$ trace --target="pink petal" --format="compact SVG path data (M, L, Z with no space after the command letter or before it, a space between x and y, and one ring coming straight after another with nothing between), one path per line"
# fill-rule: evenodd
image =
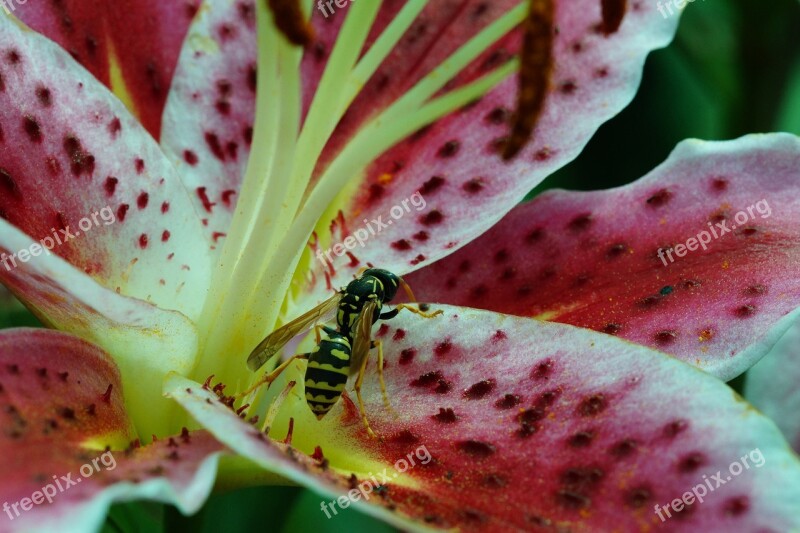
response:
M116 0L112 2L100 2L85 0L67 0L36 2L21 2L15 0L7 2L15 15L32 28L58 43L99 80L117 92L148 131L156 138L159 134L162 114L184 36L200 4L200 0L183 0L176 2L153 0ZM112 72L115 68L119 70L119 79L112 79ZM114 86L121 81L125 87Z
M749 370L745 384L745 396L753 405L776 423L796 451L800 453L800 390L797 385L800 380L800 323L795 323L766 356Z
M111 502L143 498L173 503L184 512L192 512L199 508L212 488L219 454L225 448L206 432L188 433L144 447L131 448L130 444L136 437L125 411L119 371L109 357L95 346L65 334L43 330L5 330L0 336L0 408L5 418L0 448L4 458L0 498L9 505L3 509L4 530L91 530L100 527ZM47 490L51 495L51 503L36 493ZM34 498L39 504L23 503L23 498Z
M615 335L668 352L725 380L737 376L764 355L794 320L800 300L800 284L796 275L800 206L795 192L800 174L800 141L790 135L761 135L723 143L682 142L666 162L641 180L619 189L586 193L551 191L518 208L484 236L432 268L407 278L421 301L444 302L562 322ZM665 252L660 260L658 251L684 242L724 220L727 227L741 226L715 240L710 232L707 252L700 248L670 262Z
M53 252L90 276L105 287L193 317L199 313L209 275L209 244L202 238L202 226L187 193L158 146L122 104L59 47L38 34L19 28L10 17L0 17L0 146L0 216L29 235L54 247ZM16 252L21 249L10 246L9 233L0 232L0 245ZM60 245L55 237L67 239L66 229L76 237ZM35 260L48 261L53 258L42 256ZM8 275L5 268L0 270L3 277Z
M110 353L123 371L130 413L139 428L148 434L169 431L169 414L175 405L160 398L160 385L163 378L170 371L191 372L198 345L197 332L193 323L180 313L162 309L134 298L125 297L103 287L87 275L77 270L56 256L39 256L26 263L18 262L17 268L12 268L10 260L0 264L0 279L45 325L77 335L98 345ZM16 228L0 219L0 257L5 258L17 250L28 249L31 240Z
M207 231L216 245L228 230L250 152L255 115L256 61L255 7L252 1L207 2L193 23L184 45L164 116L162 146L180 172L182 180L192 196L197 210L208 222Z
M447 117L385 153L368 168L353 202L341 205L338 219L325 219L318 228L319 246L312 239L312 253L322 252L359 230L369 231L365 246L351 246L351 256L332 256L336 273L331 273L332 287L343 283L360 267L370 262L401 273L412 271L451 253L485 231L546 177L578 155L598 126L621 110L632 98L638 86L645 57L652 50L668 44L674 31L677 19L665 20L651 3L635 3L618 33L606 37L598 27L601 20L600 1L588 0L577 2L558 2L556 18L555 77L533 143L514 161L504 164L495 148L509 132L508 116L515 103L516 79L510 78L473 105ZM324 167L365 121L371 118L459 46L517 2L474 2L459 4L432 2L355 102L329 144L319 170ZM455 87L471 81L516 52L520 35L512 33L484 54L452 83ZM315 261L316 295L322 295L327 290L322 262ZM416 191L422 194L426 204L408 202ZM378 217L392 224L381 227L376 221Z
M317 459L317 467L298 452L266 440L208 393L178 377L167 384L169 393L228 446L266 468L332 497L346 492L332 488L332 471L352 489L364 482L371 490L371 500L352 504L407 529L420 530L422 526L491 531L523 529L537 531L553 524L574 531L636 531L661 525L653 506L667 504L721 471L724 485L707 492L705 501L671 519L668 527L697 531L791 530L799 525L795 504L800 496L800 464L772 423L739 400L725 384L675 359L619 339L570 326L444 306L445 316L428 320L405 313L379 329L376 338L384 343L388 392L395 415L384 408L373 361L368 367L364 391L369 421L382 440L368 439L353 402L343 398L321 423L313 419L299 389L293 390L270 434L281 440L286 433L286 417L294 417L293 440L302 452ZM724 479L734 461L743 468L730 482ZM379 479L380 489L369 478Z

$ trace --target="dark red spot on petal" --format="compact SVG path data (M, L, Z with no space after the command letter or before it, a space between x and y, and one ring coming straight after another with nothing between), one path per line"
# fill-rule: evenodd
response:
M492 124L499 125L506 124L509 120L511 116L511 112L508 108L502 107L497 107L487 114L485 118L486 121Z
M426 196L433 193L441 188L446 182L444 178L440 176L433 176L423 184L419 191L422 195Z
M420 217L420 222L424 225L429 226L436 225L442 222L445 216L438 210L434 210Z
M396 250L401 251L407 251L412 249L412 245L407 239L402 239L391 243L391 247Z
M686 420L679 419L668 423L664 426L663 433L667 438L672 438L683 432L688 428L689 424Z
M50 107L52 104L52 98L51 91L47 88L43 86L36 87L36 96L40 104L45 107Z
M585 398L583 399L578 408L578 411L581 416L594 416L604 411L608 406L608 401L604 394L598 393Z
M217 204L212 202L211 202L207 194L207 187L198 187L196 191L198 196L200 199L205 210L210 213L212 212L212 208Z
M568 444L572 447L579 448L586 447L590 446L594 438L594 431L581 431L571 436L568 440Z
M42 140L42 135L40 126L38 120L32 116L27 114L23 118L23 128L25 132L28 136L31 141L39 144Z
M410 385L416 387L427 387L434 384L443 379L443 376L440 371L432 371L424 374L419 377L411 382Z
M589 228L593 222L592 218L590 214L582 214L572 219L568 224L568 229L574 232L580 232L585 230Z
M657 344L664 346L669 345L673 343L677 340L678 334L675 330L663 330L658 332L654 335L654 339Z
M225 161L225 153L223 149L222 145L217 135L211 132L205 132L205 139L208 146L214 156L221 161Z
M496 383L494 379L487 379L474 384L463 392L464 397L471 400L481 399L483 398L494 390Z
M499 409L510 409L520 404L522 400L520 396L515 394L507 394L502 398L498 399L495 403L495 407Z
M697 452L693 452L681 458L678 463L677 467L679 472L684 473L690 473L695 471L706 463L705 456L701 453Z
M459 419L452 408L440 408L439 413L430 417L438 422L448 424L454 423Z
M646 202L648 206L653 207L660 207L667 204L671 199L673 195L671 192L666 189L661 189L648 198Z
M494 453L495 453L495 447L491 444L475 440L467 440L456 443L456 448L466 454L473 457L480 458L488 457Z
M400 355L399 362L400 365L407 365L414 361L413 360L416 354L416 349L412 348L408 348L403 350L402 350Z
M109 197L113 195L116 189L118 183L118 179L114 177L108 176L105 182L104 187Z
M539 362L534 368L531 373L531 377L536 380L544 379L548 379L552 373L554 364L551 359L546 359L546 360Z
M434 349L434 353L438 356L442 356L450 352L452 348L452 344L450 340L445 340L437 345Z
M462 187L467 193L472 194L476 194L480 192L484 189L485 185L483 178L477 177L479 178L474 178L464 183Z
M451 140L446 143L439 149L438 154L439 157L447 158L455 156L459 152L461 145L459 141L455 140Z

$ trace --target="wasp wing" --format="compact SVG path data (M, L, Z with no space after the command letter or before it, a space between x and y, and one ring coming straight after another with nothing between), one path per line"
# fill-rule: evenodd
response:
M247 360L247 364L251 371L256 371L293 338L299 333L308 329L316 323L325 319L335 311L343 295L338 292L330 298L304 314L272 332L252 351Z
M365 357L367 357L372 344L371 337L371 332L373 324L373 318L378 305L378 301L372 300L365 304L357 319L355 326L352 331L352 343L351 362L350 369L351 375L357 372L360 368Z

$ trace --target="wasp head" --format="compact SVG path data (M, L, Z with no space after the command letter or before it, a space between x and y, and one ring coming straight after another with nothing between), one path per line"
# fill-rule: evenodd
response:
M370 268L363 273L363 276L371 276L377 278L382 283L384 290L384 302L390 302L395 296L400 285L400 277L393 273L384 269Z

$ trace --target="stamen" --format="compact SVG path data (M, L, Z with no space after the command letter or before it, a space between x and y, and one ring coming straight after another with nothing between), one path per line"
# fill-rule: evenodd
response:
M240 246L236 256L228 259L228 274L226 291L221 291L216 287L215 293L221 302L214 317L220 317L232 324L231 328L214 327L214 337L206 341L206 352L211 353L227 352L225 344L232 334L243 339L248 345L256 343L263 330L272 327L278 318L282 298L268 301L264 306L265 313L256 315L247 313L249 304L258 293L252 289L262 277L281 239L289 228L309 182L313 164L305 179L298 178L292 167L312 162L312 158L298 142L298 132L301 116L300 63L302 56L299 50L279 41L278 68L280 104L278 129L279 135L268 169L269 177L248 174L246 178L268 185L268 189L261 186L256 194L264 199L259 204L249 203L251 211L237 210L237 216L248 217L247 233L239 233L236 241ZM328 120L331 105L337 108L340 91L336 86L342 71L349 72L357 60L379 8L379 3L354 4L342 29L315 97L309 117L302 132L315 132L315 122ZM239 366L237 361L226 362L227 371L234 372ZM216 370L230 376L217 362ZM258 152L254 148L252 161ZM230 263L235 263L235 269L230 269ZM298 242L298 249L306 244Z
M296 384L296 381L290 381L282 391L275 398L271 403L268 409L261 429L262 433L268 433L283 404L293 388Z
M276 301L262 296L266 294L286 294L292 276L286 272L293 272L305 246L297 247L299 241L305 243L311 234L317 221L330 202L351 177L362 172L365 165L393 146L399 140L427 125L473 101L490 90L515 72L518 67L517 61L511 61L493 72L424 106L401 122L380 118L359 133L328 168L274 254L265 274L254 293L261 296L253 304L251 314L258 316L269 311L269 305L276 306ZM386 128L385 124L394 124L395 129ZM391 107L387 114L395 114Z
M326 170L273 255L258 287L254 293L261 296L252 306L252 314L259 316L270 312L269 306L275 309L277 296L263 298L264 293L286 295L291 277L285 273L293 272L314 226L336 196L354 176L358 176L369 163L392 146L415 131L464 106L495 87L517 68L517 63L512 61L466 86L453 91L426 104L449 81L494 43L515 28L525 18L525 4L521 3L479 33L415 85L410 91L362 129Z
M205 349L196 371L200 375L216 372L232 384L236 384L236 376L240 376L240 361L225 360L221 366L218 354L231 352L229 343L238 336L238 331L245 321L240 313L243 302L252 295L254 274L243 262L250 238L255 235L260 239L268 239L271 227L257 216L263 209L268 190L272 191L275 183L285 181L286 166L292 163L300 113L300 91L299 66L303 49L294 47L279 38L264 5L257 3L259 58L255 131L252 151L230 232L225 244L220 262L214 276L199 330L202 335L210 335L201 342ZM221 325L221 321L228 323L228 327Z
M275 25L291 43L297 45L305 47L312 43L314 39L314 33L313 28L304 14L300 5L300 0L268 0L268 4L273 13Z
M517 109L510 136L504 148L503 157L507 161L513 159L530 140L543 108L551 79L553 67L554 15L554 0L530 0L530 9L525 24L525 33L521 55L521 65Z

